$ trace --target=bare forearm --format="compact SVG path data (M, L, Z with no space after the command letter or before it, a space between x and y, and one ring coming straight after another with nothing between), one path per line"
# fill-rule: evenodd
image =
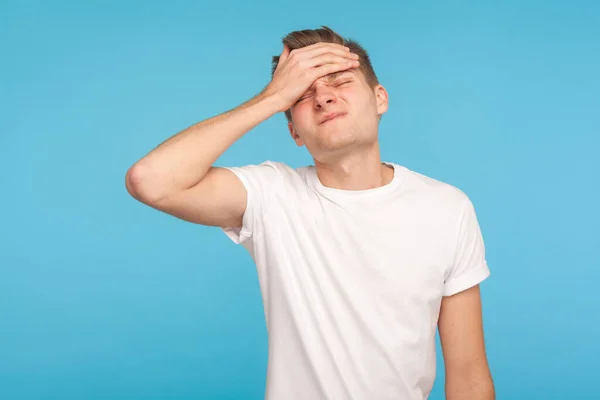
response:
M447 400L495 400L495 391L493 381L490 375L475 378L461 377L451 377L446 379L446 384L445 388Z
M162 143L140 160L127 173L127 184L129 188L135 189L139 196L155 200L175 191L188 189L198 183L205 175L214 162L233 144L250 130L279 111L277 100L271 96L266 96L261 94L234 109L198 123L178 133Z

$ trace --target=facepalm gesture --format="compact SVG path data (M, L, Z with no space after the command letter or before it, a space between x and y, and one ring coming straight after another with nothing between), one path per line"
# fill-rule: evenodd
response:
M280 111L288 110L306 91L316 80L324 76L359 66L358 55L351 52L349 48L338 44L330 43L319 43L290 51L286 44L280 56L278 64L271 81L264 91L265 94L276 96L280 105Z

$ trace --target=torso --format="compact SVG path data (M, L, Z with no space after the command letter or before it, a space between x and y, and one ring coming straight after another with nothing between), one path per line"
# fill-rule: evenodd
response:
M316 192L312 186L300 184L293 179L308 180L315 170L305 170L290 179L290 187L283 190L286 196L275 197L272 207L262 221L263 231L254 240L253 254L258 268L269 334L269 362L267 398L276 399L422 399L427 397L435 376L435 334L445 275L453 248L445 237L450 220L444 220L444 209L435 210L435 201L397 180L397 186L371 192L382 197L354 198L348 202ZM402 173L404 181L410 172L397 167L396 174ZM423 203L431 200L431 206Z

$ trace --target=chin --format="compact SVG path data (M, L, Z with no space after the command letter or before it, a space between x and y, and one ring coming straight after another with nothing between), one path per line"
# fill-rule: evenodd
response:
M325 153L342 151L345 149L352 148L357 142L356 137L346 132L338 132L330 134L326 137L322 137L319 142L319 146Z

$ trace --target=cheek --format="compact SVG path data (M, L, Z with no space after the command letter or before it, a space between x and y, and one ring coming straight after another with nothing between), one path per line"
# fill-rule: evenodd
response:
M350 88L340 93L340 97L347 103L357 109L357 111L362 112L365 107L370 107L371 101L369 93L365 92L362 88Z
M377 102L375 96L370 92L365 92L358 98L360 103L361 111L364 114L370 114L377 113Z
M292 118L295 125L297 129L309 124L312 117L312 108L308 102L304 102L306 103L299 104L295 106L292 112Z
M366 115L372 112L372 108L373 106L369 98L363 94L357 93L347 93L342 96L344 103L346 103L345 107L349 108L350 112L354 115L361 119Z

